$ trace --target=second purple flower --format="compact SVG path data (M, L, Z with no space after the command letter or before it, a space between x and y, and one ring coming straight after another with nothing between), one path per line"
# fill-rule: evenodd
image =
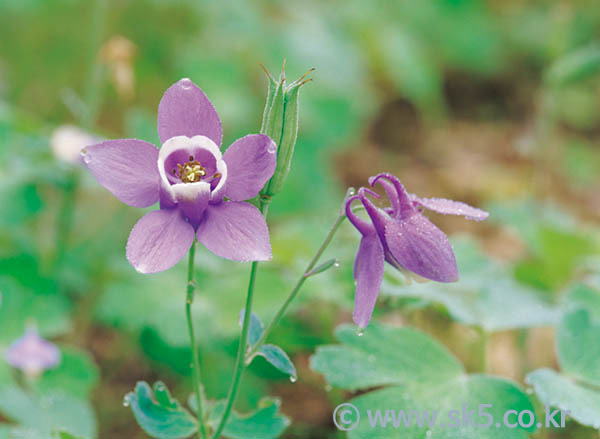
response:
M358 194L346 199L345 210L349 219L362 236L354 266L354 276L356 283L355 304L353 317L356 324L363 329L368 325L376 303L384 272L384 261L411 277L416 276L440 282L453 282L458 280L458 270L453 250L445 234L423 215L420 209L425 209L444 214L461 215L469 219L479 221L487 219L487 212L457 201L435 198L420 198L407 192L398 178L388 173L382 173L369 179L370 186L382 185L390 202L390 207L378 208L370 201L367 194L379 199L379 195L370 189L361 187ZM362 219L353 212L351 204L355 201L361 201L369 217L369 221Z
M222 155L220 148L222 137L221 121L213 105L201 89L188 79L182 79L168 89L161 100L158 110L158 134L163 146L159 150L151 143L135 139L110 140L85 148L82 152L84 162L100 183L124 203L136 207L148 207L160 201L160 209L148 213L137 222L130 233L126 253L131 264L142 273L158 272L171 268L187 253L196 238L211 251L221 257L237 261L267 260L271 258L271 248L266 221L258 209L245 201L256 196L273 174L276 166L276 145L268 136L260 134L248 135L237 140Z

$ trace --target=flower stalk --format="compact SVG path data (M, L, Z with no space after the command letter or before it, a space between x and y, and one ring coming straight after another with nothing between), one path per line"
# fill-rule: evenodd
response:
M218 438L225 426L237 397L239 390L239 385L246 365L245 356L247 351L246 347L248 343L248 335L252 311L252 306L256 276L259 261L254 261L251 265L250 277L249 278L248 289L244 311L244 316L236 360L234 368L234 374L230 388L224 412L213 437ZM270 199L261 198L259 209L265 218L267 218Z
M197 405L197 416L200 427L197 434L198 439L204 439L207 437L204 422L201 385L201 378L197 344L196 344L191 313L191 306L193 302L196 284L194 278L195 241L189 250L188 275L186 305L186 315L192 352L192 359L193 379Z
M277 325L281 320L288 308L299 292L304 283L310 276L308 275L313 269L333 239L339 228L346 218L345 213L340 212L322 243L317 251L298 280L296 284L270 323L266 327L258 341L246 355L246 361L248 365L256 353L264 343L270 333Z
M284 60L281 74L278 81L261 65L269 81L268 85L267 96L260 132L273 140L277 146L277 161L274 173L270 180L264 186L259 195L259 208L266 220L269 205L273 196L280 192L290 170L298 129L299 103L298 105L299 89L312 79L306 77L315 69L310 69L305 75L288 85L286 83ZM226 424L238 394L240 381L247 362L247 345L256 275L258 267L258 261L253 261L251 268L248 289L240 339L233 377L223 415L213 437L218 438ZM297 287L289 301L293 299L302 285L303 281ZM320 253L308 270L312 269L320 256ZM289 304L287 301L281 311L281 316ZM270 324L269 330L277 323Z

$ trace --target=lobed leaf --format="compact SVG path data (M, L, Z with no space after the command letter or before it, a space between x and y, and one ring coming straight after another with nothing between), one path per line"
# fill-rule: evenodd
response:
M502 378L485 375L468 375L456 358L432 338L414 329L392 327L371 323L360 337L353 327L346 325L337 329L336 336L343 344L320 347L311 359L311 367L316 371L324 374L330 384L349 390L356 390L379 386L383 388L365 393L349 401L358 409L361 416L355 428L349 432L349 438L422 439L429 436L438 439L526 439L529 433L535 431L536 427L511 429L505 426L484 428L461 424L454 429L444 424L450 420L448 412L452 410L461 411L464 403L469 410L478 410L480 404L492 404L485 411L492 415L494 423L503 422L503 414L508 410L534 410L526 394L515 383ZM384 426L377 423L372 424L368 414L369 409L373 415L378 408L384 415L387 410L419 410L438 411L438 416L431 426L424 424L419 428L415 420L410 426L398 428L390 422ZM486 424L489 419L476 415L473 419L475 424Z
M188 437L196 432L198 427L197 420L174 399L171 396L166 386L159 381L154 384L153 389L145 382L138 382L134 391L127 394L124 400L131 408L138 423L143 430L153 438L162 439L175 439Z

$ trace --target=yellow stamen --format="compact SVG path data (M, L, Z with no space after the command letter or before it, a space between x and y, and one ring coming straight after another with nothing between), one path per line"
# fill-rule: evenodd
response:
M193 160L193 156L190 156L190 161L184 164L177 164L178 170L178 175L182 182L187 183L192 183L200 181L206 174L206 169L197 160Z

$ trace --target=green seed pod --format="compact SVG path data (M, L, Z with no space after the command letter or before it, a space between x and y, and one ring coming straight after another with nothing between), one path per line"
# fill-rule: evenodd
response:
M283 131L283 120L285 108L285 77L281 76L279 83L275 85L272 101L265 121L263 119L264 129L262 133L268 135L277 145L279 148L279 143L281 139L281 135ZM273 85L269 84L269 89L271 89Z
M265 134L266 132L266 127L269 116L278 85L277 81L273 77L266 69L261 63L260 65L265 73L269 82L267 92L267 97L261 124L260 133Z
M311 69L303 76L289 85L285 84L285 75L283 71L278 82L266 71L269 82L266 106L263 115L263 119L261 127L261 132L268 135L278 146L276 169L273 176L260 194L270 197L280 192L289 173L298 131L299 107L299 91L302 86L311 80L305 77L315 69Z

